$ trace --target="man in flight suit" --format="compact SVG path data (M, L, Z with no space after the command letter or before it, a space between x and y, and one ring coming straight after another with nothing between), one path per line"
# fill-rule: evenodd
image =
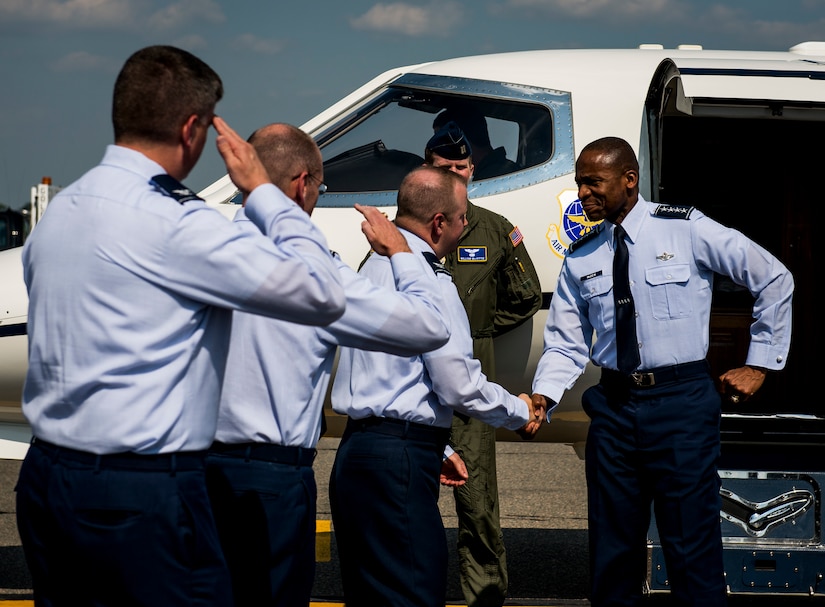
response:
M531 318L540 308L542 295L538 277L519 230L504 217L468 201L467 224L462 233L456 250L446 254L445 265L452 275L468 317L473 339L473 353L490 381L495 381L494 338L508 332ZM469 607L500 607L505 600L508 584L506 554L500 522L496 462L495 429L481 420L457 412L453 417L450 445L464 461L469 477L465 484L455 487L454 492L458 522L458 555L462 590ZM448 122L427 142L424 163L452 171L469 184L474 172L472 148L456 122Z

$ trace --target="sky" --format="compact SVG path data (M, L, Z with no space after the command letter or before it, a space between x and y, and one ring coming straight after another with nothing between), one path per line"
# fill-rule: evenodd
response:
M136 50L154 44L170 44L190 51L212 66L223 79L225 93L216 111L244 137L262 125L277 121L300 125L375 76L393 67L469 55L550 48L633 48L643 43L659 43L670 49L679 44L699 44L706 48L740 50L785 50L802 41L825 40L825 0L441 0L437 2L377 2L373 0L65 0L0 0L0 203L17 209L28 203L31 187L48 175L55 185L66 186L98 162L113 138L110 116L112 87L121 65ZM199 163L184 182L197 192L226 173L214 145L214 131Z

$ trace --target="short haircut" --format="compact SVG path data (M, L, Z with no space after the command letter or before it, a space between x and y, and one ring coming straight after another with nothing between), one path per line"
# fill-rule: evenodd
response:
M632 148L626 140L616 137L605 137L596 140L588 144L583 148L580 156L586 153L595 153L603 155L608 164L614 167L622 173L629 170L639 171L638 161Z
M465 186L463 179L452 171L427 165L422 165L412 170L403 180L398 191L396 220L406 218L417 224L426 224L439 212L451 217L458 211L458 205L454 192L457 185Z
M114 88L112 114L115 142L141 141L174 144L180 136L180 127L194 114L209 120L216 105L223 95L223 87L219 75L204 62L187 51L175 47L158 45L147 47L136 52L127 59L116 80Z
M249 137L249 141L256 150L260 159L268 173L270 180L283 191L287 191L291 180L305 170L321 181L323 164L321 152L313 138L296 126L284 123L274 123L258 129Z

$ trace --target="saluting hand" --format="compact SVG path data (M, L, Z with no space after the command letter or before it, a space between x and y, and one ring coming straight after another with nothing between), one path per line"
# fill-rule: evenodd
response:
M215 116L212 123L217 132L216 145L225 163L230 177L233 182L241 191L245 195L249 193L262 184L271 183L267 172L260 160L253 146L242 138L219 116Z
M405 238L394 224L387 217L375 207L361 205L356 203L354 208L366 218L361 225L362 230L374 251L381 255L389 257L399 252L411 252Z

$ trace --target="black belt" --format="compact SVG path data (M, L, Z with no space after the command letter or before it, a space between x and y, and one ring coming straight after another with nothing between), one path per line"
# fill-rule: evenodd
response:
M382 417L371 416L361 419L356 419L349 418L347 424L347 431L369 431L419 441L446 444L450 434L450 428L445 428L398 419Z
M709 367L706 360L701 360L670 366L638 371L630 374L624 374L618 371L606 368L602 369L600 382L607 387L646 388L709 374Z
M100 469L139 470L153 470L170 472L188 470L199 470L204 468L205 451L194 451L163 454L140 454L133 452L127 452L108 454L98 454L73 449L56 445L40 439L34 438L32 442L32 447L40 450L55 461L60 460Z
M248 459L301 466L312 466L317 453L316 449L296 446L286 446L277 444L252 442L228 444L215 441L209 451L219 454Z

